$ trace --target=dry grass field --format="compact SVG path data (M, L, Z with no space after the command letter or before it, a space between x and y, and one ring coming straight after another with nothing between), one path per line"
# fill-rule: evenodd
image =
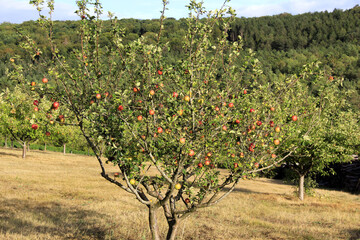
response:
M101 178L95 158L77 155L64 155L58 153L35 151L29 152L26 159L21 159L21 151L0 148L0 239L25 239L29 240L42 239L149 239L146 207L137 202L134 197ZM265 179L243 180L232 194L218 205L197 212L184 221L179 233L179 239L223 240L241 239L360 239L360 196L337 191L317 190L315 197L307 197L304 202L297 200L293 187L274 180ZM165 222L161 222L161 228L165 228Z

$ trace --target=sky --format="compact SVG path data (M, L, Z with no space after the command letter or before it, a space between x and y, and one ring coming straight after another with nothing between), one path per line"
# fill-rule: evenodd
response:
M270 16L286 12L294 15L309 12L333 11L335 9L349 9L360 3L360 0L231 0L228 5L235 9L238 17L251 17ZM108 10L119 18L151 19L155 19L159 18L162 7L162 0L99 0L102 4L104 12L103 18L106 19ZM35 20L39 17L35 7L29 4L29 0L0 0L0 23L6 22L17 23L30 20ZM54 20L77 20L80 18L73 12L77 9L75 0L55 0L55 9ZM188 0L169 0L168 11L164 14L168 17L172 17L177 19L187 17L188 15L187 8ZM206 9L211 10L220 8L224 0L203 0Z

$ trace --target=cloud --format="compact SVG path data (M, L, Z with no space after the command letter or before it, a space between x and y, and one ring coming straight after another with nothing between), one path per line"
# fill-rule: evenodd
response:
M30 4L28 0L0 0L0 22L22 23L24 21L35 20L39 17L36 8ZM63 3L59 3L55 1L55 10L54 14L53 19L60 20L77 19L77 15L73 13L76 9L75 3L74 5ZM49 12L45 7L43 11L44 16Z
M260 4L262 3L244 5L240 6L238 4L235 8L239 17L256 17L263 16L274 15L286 12L293 14L299 14L308 12L333 11L335 8L340 9L348 9L353 7L358 4L357 0L344 0L340 1L336 0L305 0L301 1L295 0L290 0L288 1L277 2Z

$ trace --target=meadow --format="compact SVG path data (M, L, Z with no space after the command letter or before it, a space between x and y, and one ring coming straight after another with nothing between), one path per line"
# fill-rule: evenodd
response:
M25 159L21 159L21 150L16 149L0 148L0 239L124 239L151 239L148 228L147 208L141 204L131 195L113 185L102 178L95 157L71 154L64 155L60 153L35 150L30 151ZM294 186L287 185L278 180L260 178L252 180L242 180L231 195L216 206L199 210L184 221L181 227L178 239L227 239L349 239L360 239L360 196L335 190L316 189L314 196L307 196L302 203L294 193ZM106 166L111 172L118 171L110 164ZM160 227L165 230L167 222L161 221Z

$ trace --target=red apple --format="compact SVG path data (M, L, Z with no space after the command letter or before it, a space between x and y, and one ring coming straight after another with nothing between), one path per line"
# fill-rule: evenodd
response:
M34 111L38 112L37 111L39 110L38 107L34 107Z
M275 108L274 107L270 107L271 112L272 111L275 111Z
M238 120L237 118L235 121L236 124L239 124L240 122L239 118Z
M215 107L215 111L219 111L220 110L219 107Z
M155 111L153 110L149 110L149 114L152 115L156 114L155 113Z
M228 105L230 108L234 107L234 104L233 103L229 103Z
M280 143L281 142L277 139L275 139L274 142L275 145L279 145Z
M280 132L280 127L278 126L276 127L275 128L275 132Z
M36 124L32 124L31 128L35 130L39 129L38 128L38 125Z
M195 154L196 153L192 150L189 151L189 156L194 156Z
M244 158L244 153L242 151L240 154L240 158Z
M274 122L272 121L269 122L270 127L274 127Z
M138 121L141 121L143 118L140 114L137 118Z
M180 143L185 144L186 141L185 138L180 138L179 142L180 140Z
M125 108L121 105L118 106L118 111L121 111Z
M256 123L259 127L260 125L261 127L262 123L261 121L257 121Z
M292 118L293 121L297 121L297 119L298 119L296 115L293 115Z
M160 75L164 74L163 73L161 70L159 70L156 72Z
M259 167L259 163L257 162L254 163L255 168L258 168Z
M250 109L250 113L252 113L256 111L254 109Z
M273 158L276 158L276 155L275 154L271 154L272 159Z
M96 99L101 99L101 94L99 93L96 94Z
M238 167L238 163L235 162L234 164L234 168L237 168Z
M150 92L150 95L154 95L155 93L155 91L154 90L150 90L149 94Z
M135 87L133 88L133 92L135 92L135 93L139 91L139 88Z
M39 101L38 100L34 100L33 105L38 106L39 105Z
M59 103L58 102L54 102L53 104L53 108L57 109L59 107Z
M201 168L203 167L203 165L200 161L200 163L198 163L198 167Z
M177 92L173 92L173 97L176 97L174 98L178 97L178 93Z
M34 86L37 84L35 82L30 82L32 83L29 85Z
M210 164L210 160L205 160L204 164L207 166L211 165Z
M227 129L228 128L224 125L223 127L222 125L222 130L226 131Z
M208 157L211 157L212 155L211 151L210 153L209 151L207 154Z
M190 203L190 199L188 198L187 198L184 200L186 204L189 204Z
M44 77L42 80L42 81L44 84L48 83L48 79Z
M163 130L160 126L159 128L158 126L157 131L159 134L163 132Z
M46 136L50 136L51 134L51 133L47 131L45 134Z
M245 88L244 93L245 94L247 94L247 90Z

